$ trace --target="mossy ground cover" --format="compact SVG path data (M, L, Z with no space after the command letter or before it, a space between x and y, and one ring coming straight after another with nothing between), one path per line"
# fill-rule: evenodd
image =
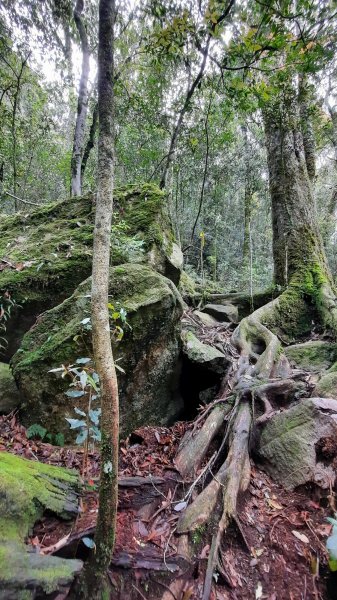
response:
M44 510L50 511L64 518L70 518L77 513L77 491L79 487L78 475L74 472L61 468L23 459L12 454L0 452L0 574L0 598L18 598L23 589L27 591L27 598L33 597L35 590L42 590L47 593L57 590L60 583L65 583L71 581L73 574L81 568L81 561L69 561L48 556L43 557L31 552L24 543L25 539L36 520L42 516ZM26 590L27 587L31 589L31 593Z

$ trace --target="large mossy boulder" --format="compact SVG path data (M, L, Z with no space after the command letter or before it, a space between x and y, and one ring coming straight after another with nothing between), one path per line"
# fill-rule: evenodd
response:
M20 213L14 216L2 217L0 225L0 295L7 290L21 307L8 322L7 333L9 344L7 355L11 356L18 347L23 335L35 321L37 315L69 297L79 284L91 274L93 231L95 204L94 197L76 198L44 205L28 214ZM175 242L167 207L167 195L155 185L145 184L115 190L114 203L115 211L111 235L111 264L116 265L128 262L149 263L156 270L178 283L182 266L182 252Z
M35 549L25 544L25 539L36 521L40 518L45 509L65 519L73 518L78 512L78 500L79 482L77 473L65 469L23 459L0 451L0 600L30 599L36 596L41 598L55 592L61 593L64 586L69 585L77 572L82 568L82 562L78 560L70 560L37 554Z
M258 454L263 460L264 467L273 477L280 484L287 489L293 489L301 484L314 483L326 490L336 482L337 450L337 400L329 398L308 398L274 416L262 429L258 445Z
M177 416L182 408L182 401L177 391L178 381L177 365L180 349L179 324L183 309L181 296L171 281L147 266L132 264L111 267L109 295L114 306L126 309L128 325L124 326L124 336L121 342L114 342L114 355L126 374L118 373L120 397L120 419L122 436L143 424L168 424ZM81 322L90 317L90 298L91 278L79 285L72 296L59 305L40 316L36 323L24 337L20 348L12 360L13 372L24 401L21 407L21 416L25 424L40 423L52 433L61 432L68 433L65 417L73 416L73 402L65 395L69 382L48 372L51 369L67 363L73 363L79 357L92 356L91 333Z
M194 327L189 320L183 324L189 328L182 331L182 369L180 387L185 404L187 418L193 418L194 412L201 402L206 404L213 400L220 388L222 380L230 365L228 358L218 349L210 345L203 342L197 337L200 331L198 327Z

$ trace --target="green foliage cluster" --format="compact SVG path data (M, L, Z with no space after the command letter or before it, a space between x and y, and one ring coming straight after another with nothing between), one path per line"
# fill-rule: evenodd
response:
M46 428L38 424L33 424L27 429L26 434L28 439L39 439L42 441L50 443L57 446L64 446L64 435L60 432L55 434L49 433Z

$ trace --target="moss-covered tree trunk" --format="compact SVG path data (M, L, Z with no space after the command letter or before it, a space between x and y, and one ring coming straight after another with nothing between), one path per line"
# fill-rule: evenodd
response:
M337 172L337 108L332 106L328 105L329 112L331 120L331 141L333 146L334 152L334 157L335 169ZM332 216L336 217L337 199L337 184L333 185L333 189L330 201L328 205L328 216Z
M251 246L251 225L253 192L252 169L248 136L247 126L246 125L242 127L242 131L244 139L244 153L246 166L245 175L244 207L244 226L242 252L242 288L246 289L247 285L247 281L250 276Z
M303 140L303 144L307 169L308 175L311 181L314 181L316 174L315 138L311 114L311 110L313 98L312 88L306 75L301 75L299 78L299 103L300 123Z
M335 295L332 279L325 255L322 239L319 231L311 181L309 176L301 126L299 100L295 88L290 84L281 96L264 109L264 120L269 173L269 181L272 205L274 276L276 284L288 288L288 294L281 296L281 303L303 301L310 303L317 311L320 319L337 331L336 321L337 317ZM309 160L311 176L313 159Z

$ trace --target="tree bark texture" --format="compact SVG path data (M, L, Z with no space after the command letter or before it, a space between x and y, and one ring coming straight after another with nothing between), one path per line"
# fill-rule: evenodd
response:
M71 166L71 192L72 196L80 196L82 191L82 161L84 145L85 130L88 107L88 81L90 69L90 54L88 38L86 28L83 17L84 4L84 0L77 0L74 12L74 19L79 34L82 56L81 76L80 80L77 107L77 112L74 136Z
M269 175L269 183L272 207L274 275L275 283L287 289L278 299L272 310L268 308L260 309L271 313L266 322L269 327L274 327L276 321L282 324L283 331L293 328L295 336L310 331L312 318L308 311L314 310L319 321L337 333L337 316L336 293L327 261L318 224L312 186L308 172L301 129L301 123L298 96L294 86L290 82L281 97L264 108L264 119Z
M97 197L94 236L92 280L92 333L95 365L100 378L101 402L102 413L101 418L101 469L99 495L99 508L95 540L96 549L89 562L86 574L87 590L91 594L83 597L101 598L108 567L110 563L115 540L118 488L118 444L119 422L118 388L111 344L108 306L108 294L111 224L113 204L114 146L114 98L113 81L114 55L113 44L115 13L115 0L100 0L99 9L98 85L98 102L99 120Z
M245 174L244 210L244 233L242 251L242 269L244 277L247 276L249 268L251 245L251 238L250 230L252 210L253 182L253 175L250 155L251 149L249 145L247 126L245 124L242 129L244 140L244 152L246 165ZM244 285L246 285L246 281L244 281Z
M89 137L86 144L83 155L81 166L81 177L83 182L84 175L86 167L91 151L94 147L95 143L95 138L98 126L98 103L96 102L94 106L92 117L92 121L89 132Z
M284 94L283 100L264 109L264 119L269 175L269 183L272 205L274 275L275 283L284 286L288 284L291 278L301 265L312 260L314 253L326 264L322 243L318 228L314 200L306 163L303 140L300 125L300 115L295 91L293 89Z
M315 139L310 110L312 95L309 82L306 76L302 75L299 80L299 101L300 121L303 140L303 144L307 169L308 175L311 181L314 181L316 175L315 152Z
M332 136L331 141L333 146L334 152L335 171L337 172L337 109L335 108L329 107L330 119L331 117ZM331 197L328 208L328 216L336 216L337 200L337 185L334 185Z

